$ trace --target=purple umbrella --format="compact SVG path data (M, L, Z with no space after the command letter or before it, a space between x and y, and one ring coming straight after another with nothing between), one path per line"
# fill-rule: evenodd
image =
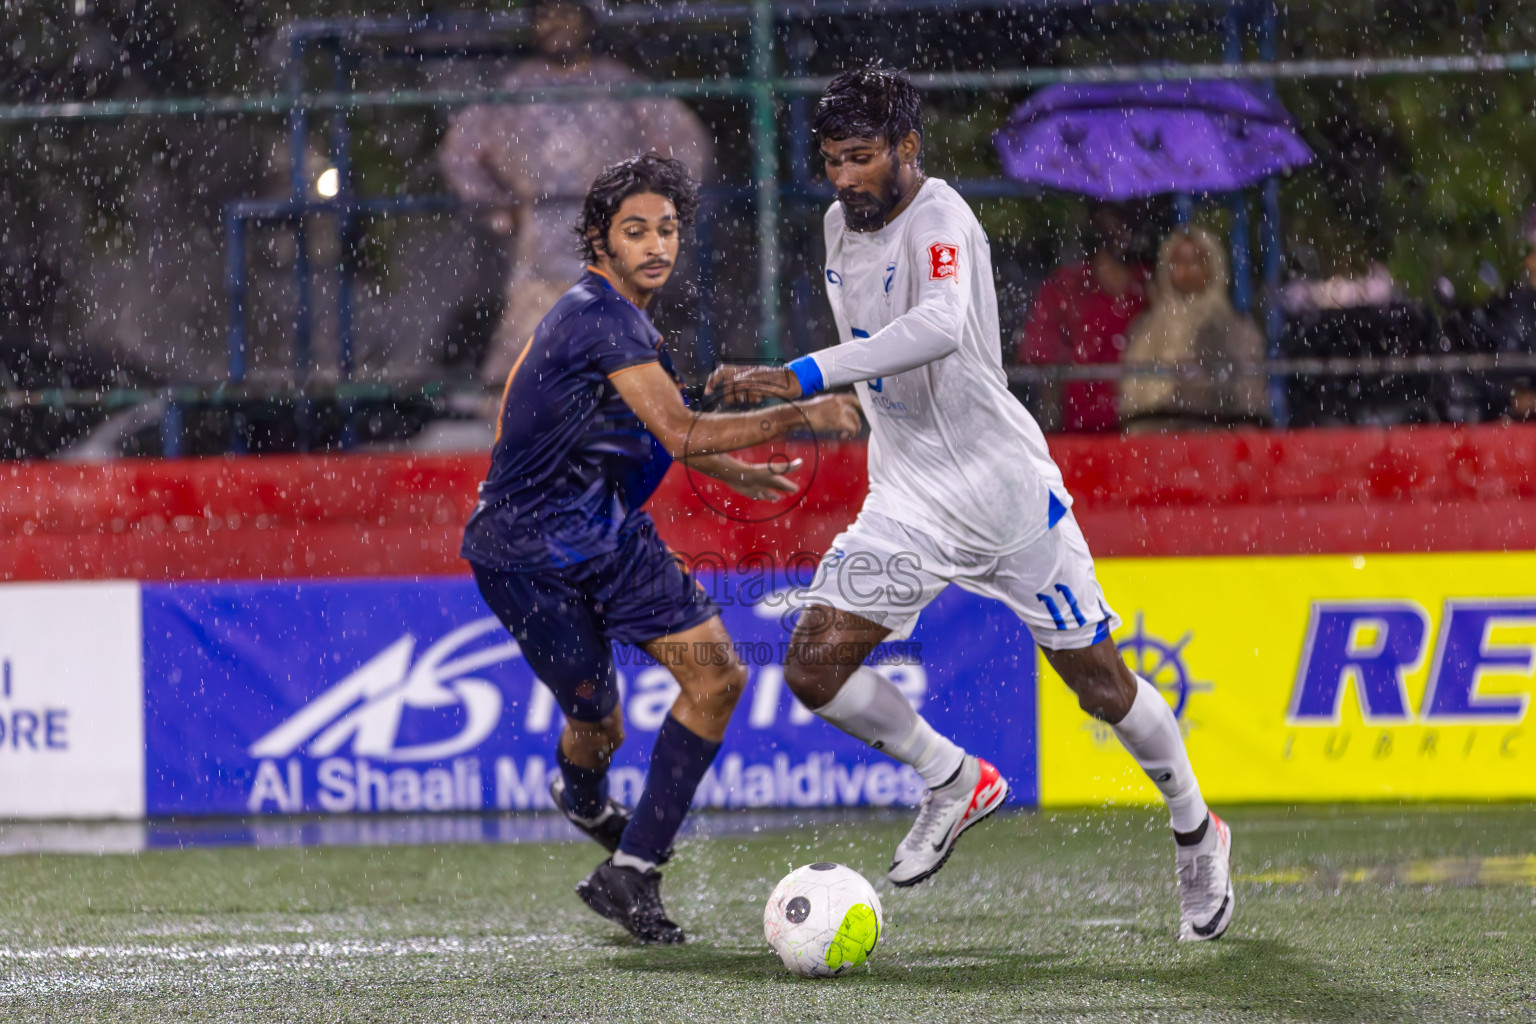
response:
M1016 111L994 138L1008 177L1107 200L1122 200L1169 192L1205 193L1240 190L1276 173L1309 163L1314 154L1296 133L1284 108L1234 81L1111 83L1107 84L1060 84L1041 89Z

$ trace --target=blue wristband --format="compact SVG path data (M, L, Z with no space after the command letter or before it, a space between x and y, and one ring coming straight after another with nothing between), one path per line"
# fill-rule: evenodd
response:
M822 390L824 386L823 376L818 365L811 356L803 356L790 362L787 368L794 374L798 381L802 392L802 397L808 397Z

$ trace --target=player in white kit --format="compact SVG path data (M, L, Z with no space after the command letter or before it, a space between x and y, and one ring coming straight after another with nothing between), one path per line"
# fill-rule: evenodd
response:
M807 591L785 667L787 685L817 715L916 770L930 788L912 828L897 850L888 877L898 886L914 885L942 868L960 834L1002 806L1009 787L993 766L932 729L888 679L862 663L878 643L908 636L922 609L950 583L1003 602L1019 615L1087 713L1106 721L1166 798L1174 829L1181 910L1180 939L1218 939L1231 921L1230 830L1203 802L1173 711L1155 688L1129 671L1110 636L1120 623L1099 587L1088 548L1070 510L1071 500L1037 423L1006 388L988 240L970 208L951 187L921 173L921 101L905 74L877 67L841 73L818 103L812 126L838 199L825 218L826 282L841 342L780 367L720 368L708 388L738 399L773 394L792 399L853 384L870 425L868 495L856 521L833 541Z

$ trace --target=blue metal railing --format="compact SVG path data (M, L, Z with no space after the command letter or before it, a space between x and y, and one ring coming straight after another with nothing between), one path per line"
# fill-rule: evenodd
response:
M760 265L760 338L765 354L776 354L780 343L778 234L780 206L824 201L831 192L812 181L808 102L827 82L807 74L809 51L796 43L795 31L813 19L858 15L888 16L921 12L1082 7L1083 0L753 0L749 3L678 3L628 6L603 15L610 24L747 23L749 73L704 81L649 82L605 87L355 91L350 80L369 40L392 36L412 41L394 56L422 57L506 54L513 48L492 42L469 45L430 41L446 33L521 32L528 23L523 12L421 19L385 18L298 22L287 30L289 61L281 94L250 97L195 97L0 106L0 122L233 113L281 114L291 137L288 199L236 201L224 210L229 292L229 380L239 384L248 371L246 243L251 222L290 224L297 238L293 274L297 304L291 352L302 381L312 349L312 270L305 238L312 217L335 217L342 242L338 317L338 367L344 380L351 376L354 345L351 299L355 241L363 217L448 211L455 204L446 196L358 197L352 175L349 113L358 109L556 101L601 96L730 97L750 104L754 158L751 183L718 191L719 201L754 203ZM1393 75L1463 74L1536 71L1536 53L1276 61L1277 12L1272 0L1205 0L1226 8L1221 24L1224 63L1034 68L912 74L913 83L925 90L1022 90L1056 82L1245 79L1273 88L1275 81ZM1269 179L1259 190L1260 277L1271 297L1283 271L1278 179ZM1247 196L1224 197L1232 214L1234 302L1247 309L1253 302L1250 236L1254 227ZM337 173L337 195L322 200L311 197L304 162L316 112L329 116L328 153ZM971 199L1035 195L1034 188L1007 181L954 182ZM307 56L323 50L331 56L329 82L321 91L309 91ZM712 287L710 217L700 227L702 285ZM1265 304L1271 359L1279 357L1280 308L1274 300ZM786 175L780 175L777 103L787 99ZM794 279L787 290L797 310L809 304L809 283ZM786 77L777 77L775 48L781 28L787 29ZM707 300L700 328L706 345L713 345ZM1279 380L1273 391L1277 421L1285 419ZM1244 60L1245 40L1256 39L1258 61ZM803 331L805 316L790 318L790 332ZM1194 203L1190 196L1180 204L1186 218ZM1113 0L1086 0L1088 6L1109 5Z
M862 14L893 14L1081 6L1052 0L840 0L833 3L756 0L748 4L676 3L604 12L604 22L627 25L747 21L749 72L742 80L648 83L611 89L584 87L482 92L487 102L525 102L592 95L728 95L747 99L751 107L752 182L749 192L727 188L710 191L715 202L751 198L756 222L760 353L770 359L781 356L779 225L781 203L825 202L832 191L812 185L809 98L825 84L806 75L809 50L790 33L785 48L789 78L777 79L774 63L776 31L813 19ZM225 214L228 228L240 219L292 223L296 245L293 273L296 308L291 357L300 380L309 369L312 331L312 285L305 223L313 216L336 216L342 241L337 305L339 370L344 380L351 372L353 235L358 215L433 212L451 208L451 201L421 196L394 197L384 206L367 208L353 198L347 113L365 95L349 91L351 70L365 41L382 37L425 38L450 33L473 35L522 30L528 24L524 12L419 19L373 18L300 22L288 27L287 95L305 98L304 63L311 48L324 48L332 57L329 102L295 105L289 110L290 198L287 203L236 202ZM331 115L330 158L338 178L338 194L331 200L312 200L303 163L310 135L310 111L325 108ZM1095 69L1028 69L1021 71L915 75L914 80L923 88L993 88L1010 76L1060 80L1094 73ZM246 278L231 259L227 267L231 320L229 337L231 381L244 379ZM1271 0L1237 0L1224 5L1225 58L1234 67L1242 60L1242 35L1259 8L1273 18ZM1234 220L1234 299L1242 310L1251 306L1245 197L1231 197ZM1021 198L1039 194L1035 187L1004 180L952 182L968 198ZM700 229L702 305L710 307L712 230L708 221L718 207L705 203ZM788 95L787 180L779 180L777 101ZM463 45L411 46L412 57L463 55ZM811 282L801 273L790 283L791 304L808 307ZM716 352L712 326L707 315L701 319L699 344L709 362ZM797 350L807 346L805 315L790 318ZM476 55L505 55L511 49L481 42ZM243 229L232 230L230 250L243 255ZM1264 217L1260 228L1278 239L1278 218ZM392 105L413 98L397 94L375 98ZM1192 206L1187 200L1179 205L1186 220ZM1148 77L1143 67L1131 77ZM432 102L434 93L414 98Z

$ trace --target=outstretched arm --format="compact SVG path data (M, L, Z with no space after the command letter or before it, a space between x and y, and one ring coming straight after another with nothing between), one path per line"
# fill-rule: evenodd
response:
M729 400L749 400L766 390L793 399L864 380L893 376L948 356L957 349L968 312L969 296L968 275L975 269L963 266L959 232L928 231L917 233L921 241L907 254L920 281L915 305L873 335L854 338L792 361L787 367L720 367L706 384L706 395L722 390ZM933 240L954 237L955 243Z
M891 376L928 364L957 350L965 311L940 295L920 303L875 334L825 348L780 367L734 365L717 367L705 386L706 396L722 391L728 400L756 400L768 395L794 399L864 380Z
M683 461L692 468L722 481L739 493L751 499L775 501L798 492L800 486L787 475L801 468L802 460L796 459L780 470L770 465L748 463L725 454L703 456L688 456Z
M771 441L808 424L812 430L851 437L862 427L857 402L847 395L831 395L795 406L787 405L736 413L695 413L685 406L675 384L658 363L650 362L628 367L610 374L609 380L642 423L675 458L695 459Z
M948 356L958 348L966 310L956 288L952 283L941 288L929 289L911 309L871 336L853 339L794 361L789 366L805 395L826 388L835 388L859 381L896 375Z

